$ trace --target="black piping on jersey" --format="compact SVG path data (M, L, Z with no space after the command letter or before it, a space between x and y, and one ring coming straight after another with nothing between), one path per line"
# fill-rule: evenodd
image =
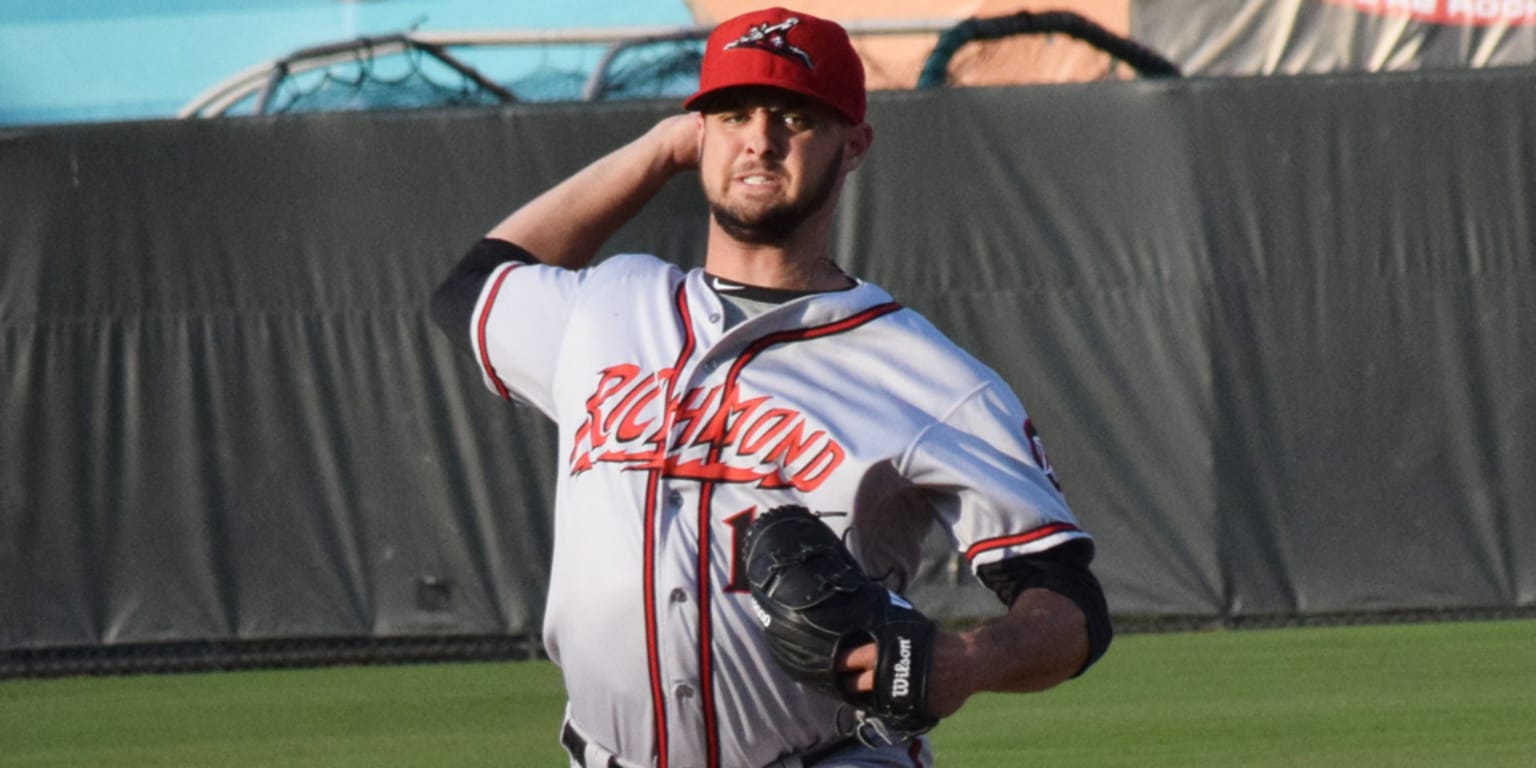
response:
M658 759L657 768L667 768L669 757L666 691L661 677L658 611L656 596L656 558L657 534L660 521L657 508L660 483L665 471L665 462L647 473L647 482L643 539L644 553L642 582L648 670L653 708L653 728ZM674 304L684 341L672 368L678 372L694 353L696 341L686 297L686 283L680 282L675 291ZM678 376L669 377L663 405L665 410L663 435L671 434L672 406ZM708 593L700 593L701 611L707 611ZM706 724L713 716L712 707L706 710Z
M714 686L713 657L711 556L712 552L712 507L715 482L701 483L697 525L700 533L696 566L699 614L698 660L700 672L701 706L704 717L704 727L706 766L716 768L720 765L720 749Z
M493 384L498 395L505 400L510 400L511 396L492 363L487 345L487 332L490 314L506 278L517 268L523 265L514 263L499 273L490 287L483 310L475 324L474 332L479 355L479 362L484 372Z
M647 473L643 539L645 548L642 579L648 671L653 713L653 734L658 756L658 768L666 768L668 751L668 732L665 694L661 679L658 639L658 623L656 599L655 560L656 528L659 523L657 512L658 496L661 470L652 470Z
M698 640L702 702L705 724L706 768L720 768L719 743L712 661L712 637L710 560L712 522L711 508L715 481L706 481L701 484L698 518L699 552L697 571L700 636ZM731 403L735 400L738 379L742 369L758 355L771 346L823 338L852 330L902 308L900 304L893 301L871 307L847 318L824 325L773 333L758 339L747 346L730 367L723 384L722 403ZM710 448L708 460L717 463L724 448L718 443ZM680 302L679 310L686 322L686 309ZM671 435L670 415L666 435ZM654 601L654 594L647 598Z

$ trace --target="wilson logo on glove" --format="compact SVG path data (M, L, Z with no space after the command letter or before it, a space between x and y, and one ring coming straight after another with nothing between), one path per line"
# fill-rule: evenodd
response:
M756 599L752 599L751 604L754 612L761 624L766 628L772 623L772 618L763 608L761 604Z
M891 688L893 697L904 698L908 696L910 691L910 679L912 668L912 644L910 639L905 637L898 637L899 659L894 666L894 675Z

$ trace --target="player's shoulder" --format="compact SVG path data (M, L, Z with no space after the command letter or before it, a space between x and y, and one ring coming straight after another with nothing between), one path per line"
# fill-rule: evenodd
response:
M676 265L651 254L639 253L620 253L608 257L583 271L583 282L587 291L618 290L634 290L643 285L673 285L682 278L684 272Z
M607 258L590 268L595 278L599 276L605 279L620 279L680 274L681 268L654 255L645 253L618 253Z
M959 344L921 312L903 304L901 311L893 313L887 318L896 332L902 334L907 348L912 350L912 357L926 361L939 362L977 371L990 373L990 369L970 352Z
M931 384L955 391L972 391L983 384L1007 389L1007 384L996 371L951 337L929 318L916 309L903 305L901 309L881 318L879 332L889 335L882 344L885 348L902 350L902 360L921 360L929 376L923 377Z

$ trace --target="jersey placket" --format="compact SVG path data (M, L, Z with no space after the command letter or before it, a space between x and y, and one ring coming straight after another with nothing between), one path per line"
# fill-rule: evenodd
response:
M667 445L662 446L663 465L653 470L651 501L661 512L649 523L657 546L650 547L654 560L648 570L648 599L652 601L656 623L652 644L653 688L658 716L664 718L657 734L660 743L658 766L719 766L720 745L712 681L711 601L715 588L711 536L713 483L669 476L665 464L679 447L675 442L680 410L688 407L682 394L697 391L714 372L716 366L700 350L719 337L719 310L704 316L709 325L701 328L691 321L697 315L688 304L686 288L680 285L675 300L684 338L666 398L660 403Z
M663 514L658 517L658 555L653 599L658 605L659 620L656 662L668 717L668 755L658 764L671 766L698 765L706 759L712 739L707 732L710 693L700 660L709 608L708 570L699 571L700 579L694 579L699 549L692 519L705 502L695 482L663 478L658 489Z
M668 627L661 634L672 642L663 651L663 669L668 670L671 757L664 765L720 768L723 738L714 682L714 606L730 585L730 552L716 552L716 547L730 547L730 538L716 538L716 523L728 529L737 510L716 510L722 487L718 481L671 477L661 472L661 501L667 513L661 521L667 563L679 570L667 572L665 584L658 582L657 588L666 591ZM711 326L696 333L703 339L694 361L684 363L677 371L676 392L703 392L709 407L701 414L694 403L669 397L666 416L668 441L666 457L677 458L688 444L701 439L710 446L703 463L714 466L722 461L720 438L729 433L745 349L744 344L707 345L720 339L719 316L707 316ZM708 424L686 423L688 417L706 420Z
M665 737L670 741L670 756L664 751L659 765L720 766L721 744L713 675L713 600L729 585L729 552L716 568L714 526L717 481L669 477L664 468L658 474L653 502L665 511L654 530L664 543L666 570L652 586L651 599L666 605L667 627L658 629L667 640L654 662L661 671L660 679L652 678L673 717ZM851 316L818 326L781 329L757 335L748 330L755 322L748 319L724 340L717 308L705 308L707 325L689 323L691 313L684 288L677 296L677 311L687 333L685 354L679 356L666 405L664 462L672 462L698 438L698 424L679 430L679 412L691 406L679 401L679 393L719 391L710 399L708 420L704 442L710 446L703 462L712 467L722 460L722 443L733 429L728 420L735 410L743 370L763 351L782 344L805 341L850 330L900 308L893 302L873 306ZM724 516L733 516L737 510L723 510L721 525L730 527ZM691 581L693 602L689 605L686 584Z

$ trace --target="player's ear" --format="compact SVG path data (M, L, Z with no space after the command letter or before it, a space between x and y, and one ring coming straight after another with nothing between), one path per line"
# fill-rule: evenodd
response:
M850 128L845 139L843 173L850 173L860 167L873 142L873 128L869 123L864 122Z

